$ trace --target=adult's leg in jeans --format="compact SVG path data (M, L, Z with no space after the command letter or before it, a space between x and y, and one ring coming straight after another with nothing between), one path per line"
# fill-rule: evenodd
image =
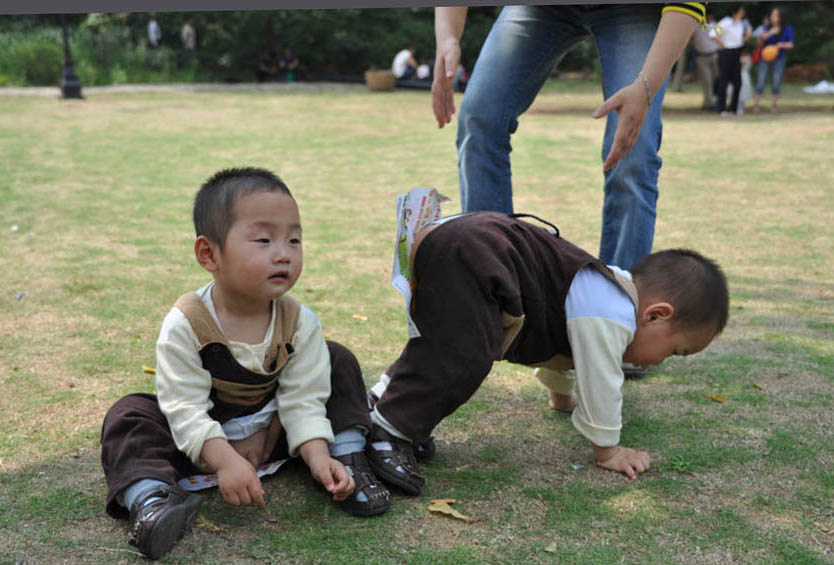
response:
M773 72L772 79L772 109L775 110L777 106L779 96L781 89L781 85L786 63L787 57L783 54L772 63Z
M770 69L770 63L761 58L757 66L757 71L756 86L754 98L754 111L757 110L760 102L761 96L764 90L768 73Z
M461 202L463 212L484 210L508 213L513 212L510 155L511 150L510 137L517 129L519 115L529 107L542 85L566 51L588 33L576 25L573 8L559 7L509 6L503 9L482 48L461 104L458 121L457 141Z
M661 160L658 154L662 135L661 108L666 86L665 81L652 100L638 137L630 151L614 168L605 174L600 257L601 261L628 269L652 250L658 190L657 183ZM591 19L589 24L600 54L603 90L606 99L634 81L641 69L655 34L660 12L657 6L632 6L611 7L587 12ZM618 122L617 114L613 112L608 114L602 149L603 160L610 150Z

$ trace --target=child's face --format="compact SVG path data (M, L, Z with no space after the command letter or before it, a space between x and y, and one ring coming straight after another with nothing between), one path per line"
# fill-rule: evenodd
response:
M632 342L626 349L623 360L639 366L658 365L669 356L676 355L684 356L699 352L706 348L717 333L711 328L680 329L670 318L648 318L640 320Z
M302 270L302 233L298 210L295 200L287 194L271 192L255 192L238 200L235 204L235 220L230 229L223 249L216 252L217 270L213 273L217 284L226 292L247 300L267 301L280 297L293 287Z

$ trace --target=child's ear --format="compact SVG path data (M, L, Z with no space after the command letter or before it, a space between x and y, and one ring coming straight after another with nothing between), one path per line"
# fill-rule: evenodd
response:
M642 323L651 323L661 321L669 321L673 318L675 311L674 306L667 302L656 302L648 305L644 310L641 319Z
M218 269L217 258L218 251L216 245L204 236L200 236L195 240L194 249L195 257L198 263L206 270L210 272L214 272Z

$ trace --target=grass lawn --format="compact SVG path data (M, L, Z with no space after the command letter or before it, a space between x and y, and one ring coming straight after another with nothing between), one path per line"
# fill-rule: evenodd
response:
M649 450L653 468L636 482L593 466L588 444L564 416L548 410L544 389L525 367L499 363L471 401L437 428L438 458L423 468L430 482L420 498L396 496L392 510L379 518L357 519L346 516L313 487L303 466L292 467L265 481L267 508L228 508L217 491L209 491L197 526L164 561L174 563L519 563L834 563L834 138L834 97L808 97L789 87L781 113L725 119L699 112L700 88L689 84L686 92L667 95L655 248L690 246L720 261L730 279L732 317L723 335L701 355L669 361L643 381L625 383L623 444ZM141 366L154 364L154 344L161 320L179 295L209 280L193 259L190 208L195 190L214 171L229 166L257 164L282 175L299 202L305 234L305 270L293 293L317 313L329 337L354 349L370 384L398 354L407 336L401 297L389 284L393 248L395 195L415 186L434 186L451 198L446 213L458 211L454 126L436 130L427 92L370 93L363 87L301 87L269 92L88 93L85 101L61 101L50 97L0 96L0 428L0 563L136 563L142 558L127 545L128 525L105 516L98 439L103 414L117 398L132 391L153 391L153 379ZM512 152L516 209L541 215L559 225L563 236L593 252L597 251L602 193L600 141L604 124L589 117L601 97L592 83L551 83L521 121ZM472 521L463 523L426 511L435 498L451 498Z

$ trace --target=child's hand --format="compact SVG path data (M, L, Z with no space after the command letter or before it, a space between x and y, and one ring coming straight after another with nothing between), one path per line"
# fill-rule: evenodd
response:
M624 474L631 480L636 479L638 475L649 469L650 463L650 458L647 452L619 446L607 447L602 447L594 446L594 450L597 460L597 465L606 469L620 472Z
M328 456L310 463L310 468L312 476L325 487L328 492L332 494L335 501L340 501L344 500L353 493L355 486L354 480L342 463Z
M299 452L310 469L312 475L332 495L334 500L339 501L346 499L354 490L355 484L352 477L340 462L330 457L326 440L316 438L306 442L299 447Z
M240 456L232 456L217 469L218 483L219 488L225 502L233 506L255 504L261 507L265 506L263 489L254 467L244 458Z

